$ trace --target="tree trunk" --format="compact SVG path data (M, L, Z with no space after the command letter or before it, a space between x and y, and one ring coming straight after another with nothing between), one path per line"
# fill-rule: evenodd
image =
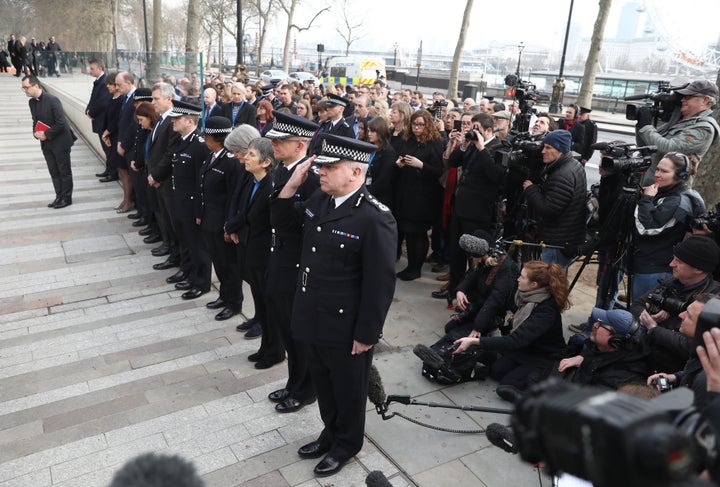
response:
M720 142L716 140L704 156L698 168L697 174L694 179L693 184L693 188L699 192L705 201L708 210L714 209L716 204L720 201L720 180L717 176L720 169ZM716 110L714 115L720 122L720 111ZM716 84L720 84L720 71L716 80Z
M449 78L447 93L446 95L448 99L453 99L457 96L458 88L459 70L463 48L465 43L467 31L469 26L470 18L474 0L466 0L466 6L464 12L460 31L458 37Z
M283 51L283 60L282 67L283 71L288 72L290 65L290 53L291 35L293 26L294 12L297 5L297 0L291 0L289 9L287 11L287 24L284 44Z
M599 0L599 11L595 23L591 39L591 43L585 66L581 85L576 104L580 106L591 108L593 91L599 59L603 41L605 28L611 6L612 0Z
M162 52L162 0L153 0L153 21L152 44L150 56L150 61L146 76L148 84L151 86L155 83L160 73L160 67Z
M185 65L185 72L188 77L194 71L200 72L202 68L199 65L199 58L198 54L199 48L199 37L201 18L199 14L199 4L200 0L188 0L186 40Z

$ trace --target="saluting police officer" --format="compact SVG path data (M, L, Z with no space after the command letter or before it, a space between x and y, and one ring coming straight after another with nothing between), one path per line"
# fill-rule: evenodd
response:
M172 186L173 192L172 207L173 224L180 244L181 264L179 272L167 279L168 283L175 283L175 289L186 291L180 296L184 299L194 299L209 291L211 283L211 259L196 220L200 211L199 182L201 169L208 154L208 149L197 128L197 122L202 113L201 107L173 99L173 107L170 113L174 131L180 135L180 139L174 148L172 160Z
M291 333L291 319L301 251L302 235L298 229L292 228L288 231L283 228L276 228L275 216L271 208L271 221L272 227L271 250L268 266L268 276L266 298L268 321L267 326L262 333L272 333L274 340L279 337L287 353L288 363L288 379L285 387L269 394L268 399L277 403L275 407L278 412L285 413L294 412L315 401L315 394L308 367L307 354L302 345L293 340ZM274 157L282 163L275 171L273 179L273 195L282 190L298 165L307 159L306 155L308 144L318 128L317 124L300 116L273 111L274 119L273 128L264 136L272 141ZM303 202L319 187L316 173L310 172L305 182L294 190L291 199L295 202Z
M293 202L293 196L308 174L313 160L308 160L299 165L290 179L271 204L271 211L277 215L278 230L296 228L304 221L300 270L293 310L292 329L294 339L308 345L311 374L317 395L324 428L318 439L300 448L297 453L303 458L325 457L313 468L317 477L336 474L349 459L359 452L363 444L369 369L372 361L372 347L380 340L385 319L394 294L395 282L396 223L389 209L371 195L364 183L370 157L377 149L374 145L346 137L323 134L319 138L320 150L313 163L319 165L320 187L302 206Z
M210 309L223 309L214 318L219 321L228 319L241 311L243 298L242 287L242 273L237 256L235 244L225 238L224 227L227 217L231 198L235 191L237 185L242 183L248 175L244 168L223 145L226 137L232 130L232 122L223 116L213 116L206 119L204 136L206 144L210 152L200 171L200 212L196 222L201 228L202 234L211 257L220 285L219 297L205 306Z

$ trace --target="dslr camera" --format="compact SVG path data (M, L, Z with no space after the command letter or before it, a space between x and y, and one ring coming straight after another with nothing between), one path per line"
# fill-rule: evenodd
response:
M680 96L674 91L685 88L689 83L683 85L671 87L669 81L660 81L658 85L658 91L641 95L636 95L623 98L627 101L645 100L645 105L629 104L626 107L626 119L631 120L637 120L638 110L644 106L650 106L655 121L660 120L664 122L669 121L674 110L680 106Z
M675 315L677 315L686 310L691 301L685 300L681 298L677 297L674 290L666 286L662 286L651 292L647 295L646 301L648 305L648 312L652 315L656 314L663 310Z

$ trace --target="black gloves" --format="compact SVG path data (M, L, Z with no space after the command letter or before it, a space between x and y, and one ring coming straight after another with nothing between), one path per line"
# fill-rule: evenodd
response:
M637 114L637 128L639 129L645 126L652 124L653 118L653 112L652 107L645 106L638 109Z

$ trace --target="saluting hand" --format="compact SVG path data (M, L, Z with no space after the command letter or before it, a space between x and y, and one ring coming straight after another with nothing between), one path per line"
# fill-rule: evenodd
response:
M309 169L317 156L313 156L305 161L297 165L293 173L279 194L278 197L282 199L287 199L292 197L297 191L300 186L306 181Z

